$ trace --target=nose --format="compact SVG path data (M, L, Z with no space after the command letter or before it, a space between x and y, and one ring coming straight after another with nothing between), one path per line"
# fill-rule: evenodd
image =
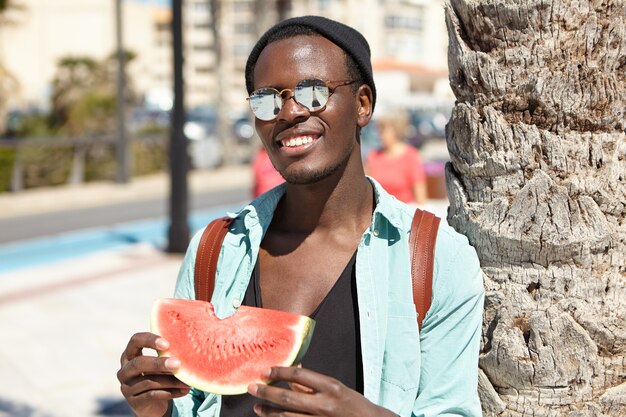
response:
M283 94L282 99L282 107L277 114L276 121L285 121L291 123L296 122L303 118L306 118L310 115L308 109L297 102L292 91L288 91Z

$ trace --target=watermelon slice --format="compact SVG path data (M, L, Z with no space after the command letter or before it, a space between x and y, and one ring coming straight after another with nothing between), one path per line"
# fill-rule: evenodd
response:
M170 348L166 351L160 351L159 356L172 356L180 359L181 365L175 376L183 382L193 387L210 393L231 395L245 393L249 384L270 382L261 376L261 372L273 366L289 366L300 361L308 348L315 324L314 320L304 316L275 310L242 306L230 317L221 320L216 317L212 304L204 301L177 299L155 299L152 310L151 331L170 341Z

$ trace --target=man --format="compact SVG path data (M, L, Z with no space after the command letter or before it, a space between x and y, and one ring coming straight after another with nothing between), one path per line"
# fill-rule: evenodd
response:
M390 416L481 415L477 392L477 365L483 301L482 281L477 257L465 238L441 224L436 243L432 304L419 333L412 296L408 241L413 210L388 195L377 183L364 175L359 142L360 130L370 121L376 98L368 43L356 30L325 18L309 16L284 20L262 36L249 57L245 75L250 104L256 119L256 129L274 165L287 182L261 196L237 213L221 248L212 302L219 317L231 315L241 303L314 316L317 323L313 339L301 367L272 368L266 372L276 385L250 385L249 394L223 398L188 388L170 374L180 365L176 358L156 358L142 355L143 348L166 349L169 342L150 333L134 334L122 356L118 377L124 395L138 417L185 416ZM175 296L194 299L193 275L199 233L192 241L178 278Z

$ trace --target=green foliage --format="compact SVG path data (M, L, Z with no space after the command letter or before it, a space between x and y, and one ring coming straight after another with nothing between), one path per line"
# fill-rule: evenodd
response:
M71 135L75 136L83 134L96 135L102 135L115 130L116 98L109 93L97 91L88 92L75 103L70 109L64 129Z
M87 151L85 157L85 181L91 181L114 180L116 176L116 154L115 145L111 143L99 143L97 144L92 144Z
M16 136L24 138L25 137L50 137L55 135L55 132L51 129L48 115L30 115L20 118L17 128L15 132Z
M22 184L26 188L67 184L74 162L83 163L84 181L114 180L117 170L115 144L102 139L115 132L117 104L116 90L117 66L117 56L113 54L101 61L85 56L68 56L60 59L54 79L51 100L52 112L48 115L34 115L20 116L15 133L20 138L18 149L8 148L0 149L0 192L9 189L14 162L18 160L23 169ZM149 132L150 138L143 137L133 140L131 146L133 169L133 175L143 175L162 171L167 165L167 143L164 139L166 130L160 128ZM95 137L99 140L79 141L62 139L59 135L76 138ZM125 64L131 62L136 56L133 52L125 51ZM127 99L132 96L131 82L127 79ZM46 137L50 139L31 140L27 137Z
M135 133L137 137L149 137L160 136L165 137L169 136L169 128L155 123L145 124Z
M26 9L26 6L20 3L19 0L16 1L12 0L0 0L0 20L2 20L3 16L7 11L12 10L22 10Z
M2 192L10 190L11 179L13 167L16 155L16 150L13 148L0 148L0 192Z
M53 92L51 97L53 113L54 127L58 129L64 128L68 121L69 115L73 108L85 95L94 90L102 89L105 82L104 77L104 73L98 62L89 57L76 57L68 56L60 59L58 63L56 74L53 81Z
M113 131L116 108L117 90L117 58L115 54L100 61L86 56L66 56L59 60L56 73L53 82L53 90L51 98L53 127L65 133L75 136L87 134L98 134ZM126 98L127 102L133 97L131 85L131 81L126 77ZM125 50L125 67L137 56L132 52Z
M41 144L33 143L19 147L18 157L23 167L23 183L25 188L59 185L67 183L72 164L73 156L73 147L69 144L60 143L53 146L45 146Z
M10 73L2 61L2 57L0 55L0 133L4 132L6 128L6 107L9 97L19 88L19 84L14 75ZM0 20L0 27L2 24Z
M161 172L167 168L167 145L165 141L156 139L145 139L133 141L130 148L131 152L132 170L132 176L138 176ZM85 181L112 180L115 178L117 169L116 160L116 149L114 144L97 144L91 146L86 154L85 165Z
M110 64L113 68L112 67L112 71L117 71L117 52L112 52L108 57L106 62ZM126 64L134 60L137 56L137 54L133 51L128 50L124 50L123 52L124 56L123 58Z
M20 147L0 148L0 192L9 191L14 163L18 160L22 168L22 183L25 188L31 188L67 184L75 158L83 164L84 181L110 181L115 179L117 170L116 159L116 143L101 141L91 141L74 143L58 138L54 139L19 140L14 143ZM167 169L168 163L167 142L164 135L145 138L136 138L131 142L132 176L138 176L162 172Z
M138 176L154 173L161 172L168 168L168 156L167 141L161 140L141 140L132 143L133 167L133 175Z

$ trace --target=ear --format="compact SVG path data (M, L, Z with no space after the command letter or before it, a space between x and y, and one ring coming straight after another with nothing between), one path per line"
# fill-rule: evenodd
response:
M358 126L361 128L365 127L369 122L372 116L373 106L373 97L371 88L368 85L364 84L359 87L357 94L357 115L358 113L357 122Z

